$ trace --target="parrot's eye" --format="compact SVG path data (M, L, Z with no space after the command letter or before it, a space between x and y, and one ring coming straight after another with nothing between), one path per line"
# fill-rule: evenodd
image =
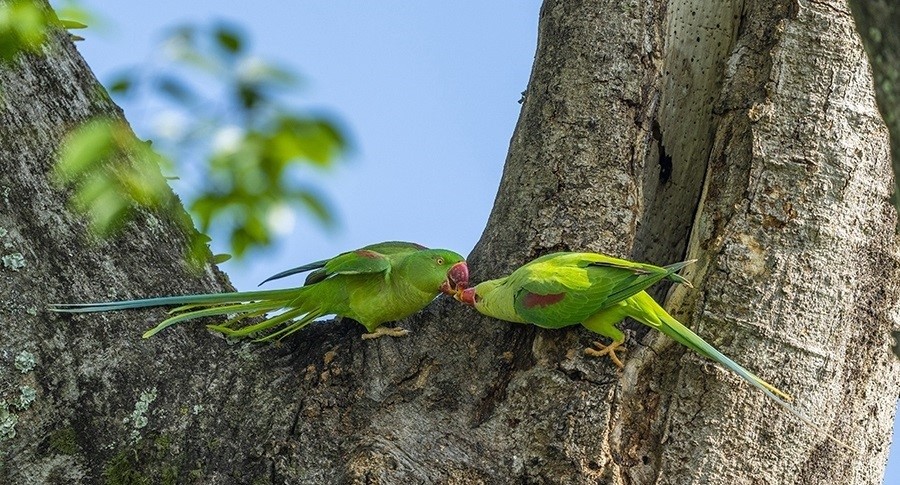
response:
M439 265L443 265L444 263L444 259L441 257L439 257L436 259L436 263Z

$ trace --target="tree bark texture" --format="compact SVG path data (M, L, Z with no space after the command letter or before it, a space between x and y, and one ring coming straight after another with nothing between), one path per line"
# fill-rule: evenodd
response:
M772 404L731 374L636 324L631 324L625 371L581 352L596 337L581 329L549 331L491 320L444 298L405 323L414 332L407 339L360 340L361 327L349 321L317 324L277 345L228 344L197 325L183 325L142 341L139 335L162 317L162 311L150 310L70 317L45 313L44 303L224 290L228 284L213 268L197 276L183 267L185 236L161 214L144 213L113 240L93 241L48 175L64 131L93 114L119 115L65 36L56 36L43 53L0 68L0 172L3 242L9 264L1 269L4 308L0 314L0 390L12 432L0 433L0 482L17 483L778 483L879 483L887 454L900 368L888 350L889 332L897 312L898 272L887 133L875 107L870 69L846 6L836 2L763 2L547 0L541 11L537 56L494 207L483 237L470 258L474 282L501 275L538 255L555 250L592 250L665 264L686 258L700 259L686 274L696 286L672 290L666 307L720 350L797 398L796 405L833 434L863 450L858 454L845 451Z
M900 22L900 4L885 0L848 0L857 28L867 52L872 67L877 101L879 108L890 134L893 173L895 181L893 198L895 207L900 207L900 194L897 194L897 182L900 178L900 32L896 27ZM900 357L900 346L895 351Z
M896 240L893 229L896 215L889 205L891 182L887 132L876 109L870 69L846 5L838 2L763 2L734 9L734 43L721 63L722 89L714 101L714 131L700 203L690 238L688 255L701 260L687 272L698 285L696 292L679 290L672 302L690 314L691 325L746 364L797 396L797 406L836 436L865 451L857 456L843 451L747 389L728 392L733 386L689 370L661 373L657 364L639 375L638 382L668 381L693 392L676 391L665 407L658 433L665 447L649 448L661 461L654 473L664 482L702 481L715 484L743 477L742 483L880 483L887 455L898 384L898 364L888 352L890 330L894 325L898 293ZM698 362L690 356L680 362Z

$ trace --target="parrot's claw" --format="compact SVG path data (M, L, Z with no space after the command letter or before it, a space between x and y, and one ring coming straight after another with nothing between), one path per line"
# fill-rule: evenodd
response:
M627 352L626 348L622 346L624 342L613 342L609 345L605 345L598 341L594 341L593 345L599 349L590 348L590 347L584 349L585 355L597 357L608 355L614 364L621 369L625 368L622 362L616 354L617 350L621 352Z
M402 337L407 335L411 332L409 330L398 327L390 327L378 326L373 333L364 333L361 338L365 340L375 339L379 338L383 336L398 337Z

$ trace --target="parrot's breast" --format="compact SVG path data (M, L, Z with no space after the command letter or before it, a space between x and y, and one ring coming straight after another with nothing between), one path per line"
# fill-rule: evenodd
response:
M419 311L434 299L438 293L437 289L431 293L424 292L408 284L404 280L396 281L379 277L377 278L361 278L353 285L346 303L349 308L345 315L363 324L370 332L383 323L402 319Z

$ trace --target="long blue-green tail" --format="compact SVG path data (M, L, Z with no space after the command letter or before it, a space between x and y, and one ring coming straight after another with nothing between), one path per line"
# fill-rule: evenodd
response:
M791 396L755 375L723 354L669 314L645 292L640 292L628 300L628 315L644 324L657 329L676 341L696 352L728 368L750 384L759 389L779 405L811 427L847 449L858 452L859 450L834 437L804 414L792 406L789 402L794 400Z
M48 306L50 311L65 313L88 313L140 308L179 305L169 312L170 316L143 334L143 338L148 338L169 326L184 321L204 317L231 316L220 324L207 326L230 337L246 337L263 333L264 335L255 340L260 341L283 337L302 328L312 321L323 315L313 302L309 302L304 296L304 288L289 289L176 296L100 303L68 304L55 304ZM242 325L246 320L283 310L283 312L251 325ZM283 328L271 333L264 333L282 324Z
M633 296L629 305L629 315L645 324L653 327L692 350L723 365L731 370L748 382L779 400L792 401L792 397L744 368L720 352L688 328L672 317L644 291Z

